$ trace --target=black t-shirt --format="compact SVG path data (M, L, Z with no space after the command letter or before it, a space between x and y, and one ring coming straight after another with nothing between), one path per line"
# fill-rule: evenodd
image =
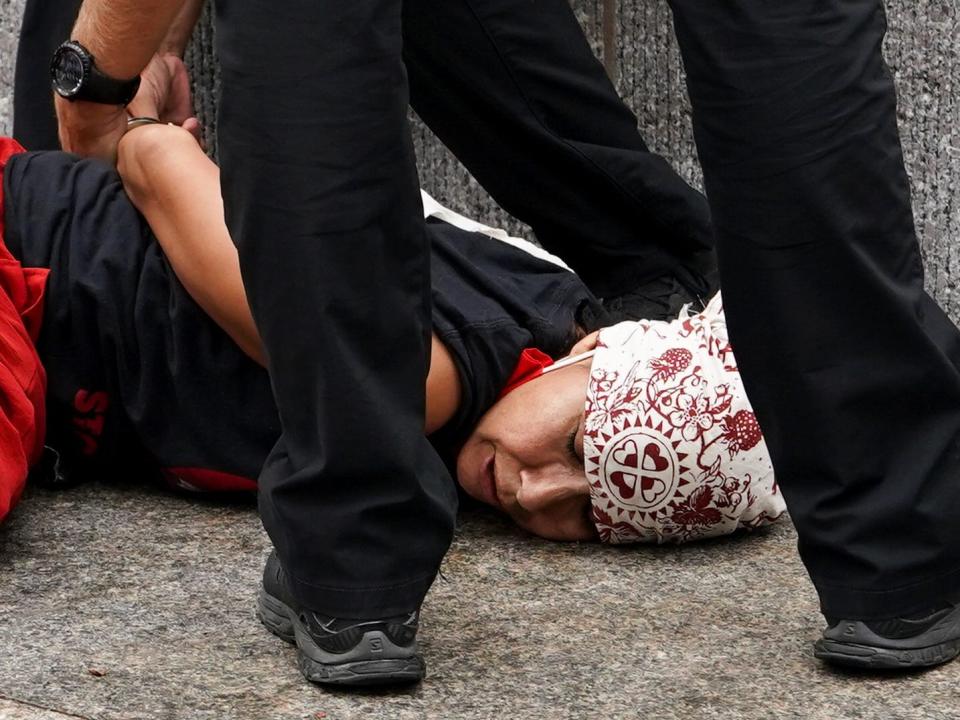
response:
M59 152L19 154L10 160L4 178L7 244L26 267L51 267L39 352L48 370L50 415L52 435L84 452L116 454L119 445L141 444L162 467L203 467L254 478L280 431L266 373L245 355L193 302L173 273L143 219L127 199L115 170L99 163ZM453 420L431 440L448 459L503 389L525 347L536 347L554 356L565 353L573 341L577 315L584 304L600 315L602 307L573 273L505 242L429 218L434 330L451 352L462 378L463 401ZM109 399L104 419L92 423L82 412L95 405L96 392ZM77 442L78 424L84 436Z
M584 304L593 305L595 312L602 312L600 306L576 275L567 270L516 247L478 232L468 232L431 217L426 225L431 242L431 259L434 331L453 355L461 375L463 390L461 406L455 417L437 436L443 444L456 445L466 438L481 416L496 400L516 366L523 348L535 347L555 357L565 354L575 339L578 312Z

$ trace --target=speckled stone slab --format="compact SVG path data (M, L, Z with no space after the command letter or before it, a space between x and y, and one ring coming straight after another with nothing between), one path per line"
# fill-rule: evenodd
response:
M12 100L16 51L24 0L0 0L0 134L9 135L12 129Z
M812 659L811 644L820 630L815 598L797 558L789 523L753 536L684 547L607 547L550 543L525 536L497 517L478 510L464 515L457 537L424 608L421 638L429 674L423 685L407 690L354 693L325 691L304 682L295 668L293 650L265 631L254 616L254 596L268 544L252 505L202 502L147 488L93 486L58 493L32 491L0 533L0 698L78 717L102 720L181 719L346 720L620 718L689 720L693 718L947 720L960 714L956 692L960 663L902 679L833 674Z
M50 710L33 704L15 701L10 701L0 698L0 720L67 720L76 716L68 714Z

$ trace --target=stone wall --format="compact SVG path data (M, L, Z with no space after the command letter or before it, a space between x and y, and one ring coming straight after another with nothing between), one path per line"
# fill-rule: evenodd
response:
M23 5L23 0L0 0L0 134L9 135L11 129L12 97L17 40Z
M888 9L891 29L886 43L887 58L895 74L899 95L899 117L908 170L913 184L915 214L927 271L927 285L933 295L947 308L954 320L960 320L960 89L960 2L956 0L889 0ZM690 181L700 182L682 71L665 0L575 0L577 13L594 49L614 78L621 93L638 116L640 127L649 145L669 158ZM501 211L449 153L416 121L413 130L419 153L422 185L444 202L489 223L506 226L520 235L527 231ZM211 138L215 134L213 89L216 83L216 64L211 52L213 32L207 11L187 55L195 80L198 112ZM0 0L0 131L8 132L16 39L23 0Z

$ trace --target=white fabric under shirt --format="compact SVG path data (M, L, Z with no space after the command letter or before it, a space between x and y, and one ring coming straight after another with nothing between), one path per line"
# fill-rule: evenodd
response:
M435 217L449 224L469 232L481 233L525 251L536 257L572 272L570 268L558 257L546 251L542 248L526 240L509 236L504 230L490 227L459 214L443 206L425 191L421 189L424 219Z

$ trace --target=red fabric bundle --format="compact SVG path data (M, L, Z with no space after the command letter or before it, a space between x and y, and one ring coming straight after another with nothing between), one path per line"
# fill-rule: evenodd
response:
M3 243L3 217L0 211L0 521L4 518L20 497L24 487L30 465L39 459L43 446L45 427L45 399L46 377L34 344L39 333L43 309L43 295L49 269L23 269ZM24 152L23 148L11 138L0 138L0 174L10 156ZM0 184L0 210L3 206L2 184Z
M522 353L516 367L508 380L506 385L500 393L499 398L503 397L518 387L542 375L545 368L555 363L552 358L537 348L527 348Z

